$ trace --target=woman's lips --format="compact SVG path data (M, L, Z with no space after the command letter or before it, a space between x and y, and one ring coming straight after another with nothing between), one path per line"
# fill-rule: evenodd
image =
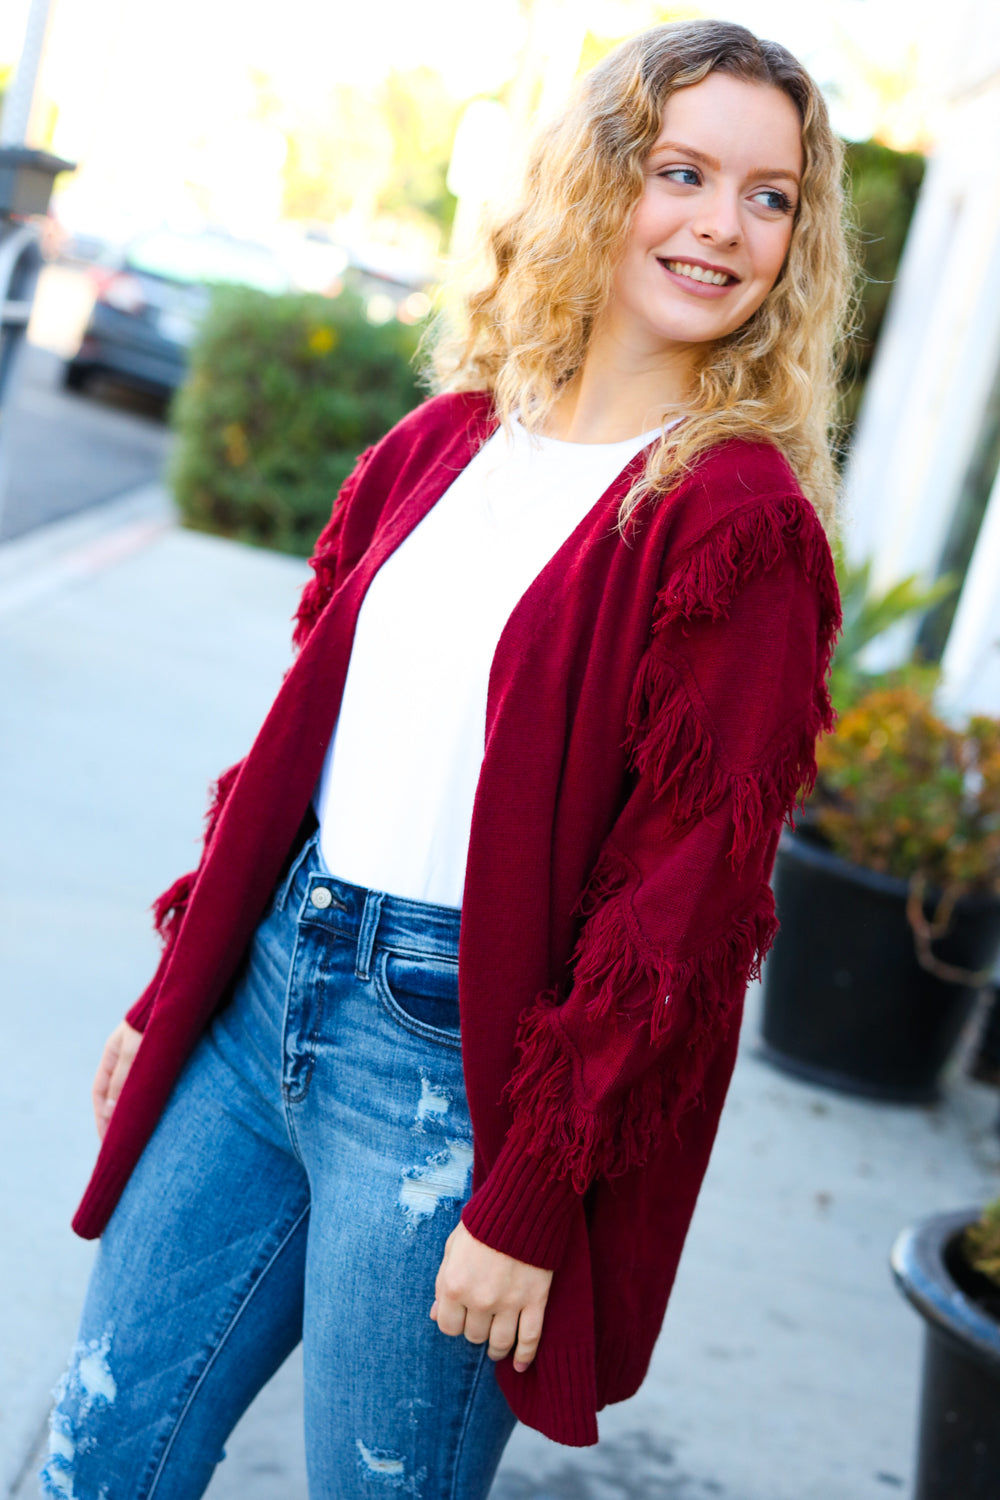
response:
M668 261L660 259L659 263L673 282L688 294L710 299L718 299L740 284L739 280L734 278L723 284L700 280L671 268L688 262Z

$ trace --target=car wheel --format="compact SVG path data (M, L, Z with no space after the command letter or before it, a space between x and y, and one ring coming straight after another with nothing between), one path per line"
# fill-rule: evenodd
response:
M94 367L89 364L80 363L70 360L64 364L62 374L62 386L69 391L81 392L85 390L95 372Z

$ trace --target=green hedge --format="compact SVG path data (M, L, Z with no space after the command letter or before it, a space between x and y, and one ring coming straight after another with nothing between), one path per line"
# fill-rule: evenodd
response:
M312 294L269 295L249 288L215 288L210 309L193 347L188 378L174 399L170 418L178 436L168 476L186 525L298 555L307 555L357 454L386 431L421 399L412 362L418 331L394 321L378 327L367 322L360 302L345 292L336 300Z

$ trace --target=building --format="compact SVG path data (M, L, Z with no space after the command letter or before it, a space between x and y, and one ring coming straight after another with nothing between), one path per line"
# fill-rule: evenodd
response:
M1000 8L991 0L967 0L953 8L941 30L936 80L943 103L939 127L868 386L845 481L845 547L851 560L872 559L872 586L881 589L912 573L928 581L950 571L965 578L943 651L942 703L950 713L977 711L1000 716L1000 159ZM914 644L914 631L898 630L882 647L880 666L902 658Z

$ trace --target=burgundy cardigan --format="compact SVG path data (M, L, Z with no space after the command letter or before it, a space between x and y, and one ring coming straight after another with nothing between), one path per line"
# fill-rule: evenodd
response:
M667 499L645 503L626 544L615 529L617 506L644 462L638 454L579 524L518 602L497 646L490 676L484 757L474 805L460 935L459 976L463 1061L475 1143L473 1191L462 1218L474 1237L523 1261L555 1270L538 1356L523 1375L503 1360L497 1375L517 1418L565 1444L597 1441L596 1410L633 1394L647 1372L734 1064L743 995L777 929L769 880L780 827L815 774L814 739L832 720L824 681L840 615L831 555L819 521L782 456L768 443L731 440L710 451ZM127 1018L145 1034L73 1225L83 1237L99 1236L190 1052L227 991L274 883L302 829L338 712L360 603L376 570L441 496L496 424L488 395L444 395L426 402L359 459L320 538L297 618L298 654L247 757L218 781L199 867L163 894L154 909L166 946L154 979Z

